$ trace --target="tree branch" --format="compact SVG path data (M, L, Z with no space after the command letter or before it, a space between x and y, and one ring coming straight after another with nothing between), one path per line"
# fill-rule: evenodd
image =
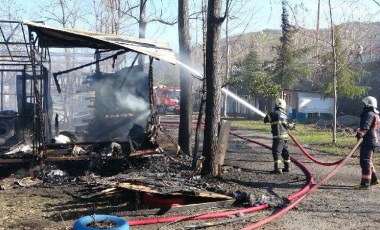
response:
M172 21L171 22L167 21L164 20L160 18L155 18L157 19L152 19L147 21L147 23L153 22L157 22L167 25L174 25L178 23L179 22L175 19Z
M219 24L223 23L223 22L228 15L228 11L229 12L232 1L233 0L227 0L226 2L226 6L225 11L223 16L218 18L217 23L221 23Z

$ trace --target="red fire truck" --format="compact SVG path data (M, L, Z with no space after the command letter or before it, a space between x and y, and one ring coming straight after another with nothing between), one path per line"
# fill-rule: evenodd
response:
M180 90L179 88L171 87L167 87L163 85L159 85L159 86L154 87L154 97L158 113L162 114L166 114L167 112L171 112L175 114L179 114L180 106L179 107L180 97Z

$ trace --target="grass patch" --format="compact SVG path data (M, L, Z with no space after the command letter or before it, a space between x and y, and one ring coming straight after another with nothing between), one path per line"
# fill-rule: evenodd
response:
M341 132L337 132L337 144L332 143L333 139L333 134L331 130L321 129L313 125L301 124L297 124L296 129L291 131L291 132L298 142L304 145L319 151L334 154L347 154L350 150L356 143L355 133ZM258 132L266 133L270 133L270 125L266 124L262 121L245 120L243 121L233 121L231 125L233 129L234 128L245 129L249 129Z

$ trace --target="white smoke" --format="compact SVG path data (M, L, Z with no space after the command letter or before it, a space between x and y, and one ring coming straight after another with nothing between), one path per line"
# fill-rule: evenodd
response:
M144 98L140 97L137 96L128 92L115 92L117 103L120 107L121 108L129 110L127 111L136 112L141 112L145 111L149 109L149 104Z

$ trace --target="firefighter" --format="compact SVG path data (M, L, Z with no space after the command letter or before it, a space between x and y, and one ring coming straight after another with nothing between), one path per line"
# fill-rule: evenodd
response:
M380 145L379 138L379 112L377 109L377 99L371 96L367 96L362 101L364 104L363 110L360 116L360 127L357 132L356 137L357 139L364 138L360 148L360 164L362 173L361 176L361 183L354 186L354 189L360 190L365 189L369 189L371 185L375 185L379 184L379 183L373 163L373 153L377 150Z
M273 137L272 144L272 152L274 163L274 170L269 173L273 174L280 174L283 172L289 172L290 162L290 157L288 149L288 130L293 129L295 124L287 122L287 116L285 111L286 107L286 102L282 99L276 99L276 106L274 110L270 114L266 115L264 119L264 123L271 123L271 132ZM280 168L281 162L281 157L283 158L284 164L284 168L282 169Z

